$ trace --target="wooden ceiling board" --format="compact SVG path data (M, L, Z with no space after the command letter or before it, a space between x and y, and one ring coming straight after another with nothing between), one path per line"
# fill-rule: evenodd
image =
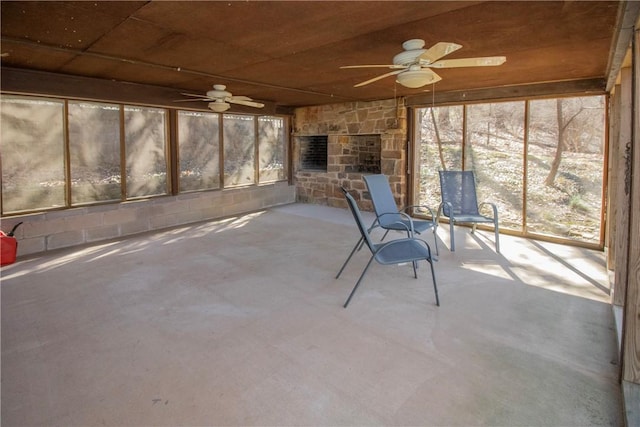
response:
M144 21L129 19L105 36L91 47L90 52L102 53L153 64L159 64L215 74L231 69L248 66L255 62L266 61L269 57L240 49L223 43L208 39L196 38L179 33L172 32Z
M6 66L33 69L45 71L60 71L63 66L69 61L74 58L75 54L60 50L54 50L35 44L26 44L18 42L2 41L2 53L9 55L1 58L0 57L2 66Z
M84 2L80 1L72 2L46 1L26 2L1 1L0 6L0 16L3 36L17 38L55 46L79 49L85 49L143 5L146 2Z
M268 2L152 2L137 12L136 17L182 33L195 34L276 57L304 51L360 35L380 30L388 26L390 22L399 25L454 9L462 8L479 2L353 2L349 1L331 2L324 1Z
M436 91L456 91L588 78L605 78L612 41L619 30L616 19L622 2L614 1L346 1L336 2L314 1L257 2L221 1L201 2L181 1L121 2L38 2L0 2L2 43L2 65L169 87L179 91L204 92L214 83L227 83L231 92L274 101L287 106L314 105L352 99L368 100L422 93L428 88L410 89L397 85L394 75L358 89L352 86L391 70L387 68L339 69L343 65L368 64L387 64L402 50L401 43L411 38L423 38L428 47L439 41L459 42L463 47L446 58L505 55L508 61L502 66L436 70L444 79L436 85Z
M119 81L170 87L176 88L181 87L187 82L192 79L192 76L185 75L177 71L173 71L169 69L150 69L146 66L122 61L120 62L97 57L85 56L78 56L65 65L60 71L67 74Z

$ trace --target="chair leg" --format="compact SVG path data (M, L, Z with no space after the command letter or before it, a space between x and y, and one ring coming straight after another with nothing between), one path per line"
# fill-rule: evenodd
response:
M380 241L383 241L389 232L390 231L388 228L382 237Z
M436 230L437 232L437 226L435 226L433 231L434 237L434 242L436 251L436 255L439 255L439 251L437 241L437 235Z
M337 274L335 278L338 279L346 266L356 251L359 251L364 243L364 241L363 237L361 237L356 244L348 257Z
M500 253L499 236L499 227L497 221L495 224L494 222L495 240L496 252L499 253Z
M414 278L418 279L417 272L417 261L413 261L412 263L414 275Z
M454 227L454 223L453 219L450 218L449 224L450 232L450 242L451 252L454 252L455 250L455 244Z
M357 289L366 273L371 264L374 259L374 256L372 256L365 268L361 274L357 282L343 306L345 308L347 307L350 301Z
M436 282L435 271L434 273L433 262L430 260L427 261L429 262L431 269L432 277L434 289L436 300L436 305L439 306L440 306L438 293Z

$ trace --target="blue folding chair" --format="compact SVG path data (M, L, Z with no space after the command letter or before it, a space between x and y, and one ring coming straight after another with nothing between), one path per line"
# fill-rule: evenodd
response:
M354 198L348 193L346 189L342 188L349 206L359 230L364 243L370 250L372 254L370 259L349 296L344 304L344 308L346 308L353 296L374 259L382 265L388 265L412 262L414 276L417 280L417 261L426 260L430 265L436 301L436 305L440 306L433 263L430 247L424 240L413 237L413 232L410 233L409 237L376 244L372 240L368 230L364 224L360 211ZM346 265L353 255L358 246L356 246L343 266L337 274L336 279L339 278ZM411 218L407 221L411 222ZM409 229L413 229L412 225Z
M469 223L473 224L472 233L475 232L477 223L494 223L496 253L500 253L499 240L499 227L497 206L493 203L485 202L478 204L476 190L475 175L473 171L443 171L439 171L442 202L439 206L436 221L439 221L440 215L442 215L449 218L450 238L450 250L455 252L455 247L454 224ZM492 207L493 217L480 214L480 211L484 205Z

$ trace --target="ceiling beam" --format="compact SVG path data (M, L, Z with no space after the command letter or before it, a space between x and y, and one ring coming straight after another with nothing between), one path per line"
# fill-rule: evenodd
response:
M427 106L432 105L455 104L486 101L531 98L570 94L605 94L605 80L601 78L587 79L523 85L506 86L463 91L434 92L407 97L404 102L408 106Z
M130 103L161 107L192 109L208 111L206 104L200 101L182 102L178 103L174 101L185 99L180 90L170 88L86 77L61 74L32 70L3 67L0 76L0 88L2 92L18 94L52 96L74 99L90 100L102 102ZM261 109L252 108L233 104L229 112L236 112L265 115L280 114L290 114L290 110L278 108L273 102L261 101L266 105Z

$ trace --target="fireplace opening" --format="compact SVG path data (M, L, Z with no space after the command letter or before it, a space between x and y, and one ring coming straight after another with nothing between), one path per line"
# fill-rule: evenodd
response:
M308 170L327 171L327 155L328 135L315 135L313 136L306 136L300 137L300 165L302 170Z
M378 174L381 172L381 139L380 135L350 135L348 145L343 151L348 151L351 155L354 162L352 164L344 165L345 172L365 173Z

